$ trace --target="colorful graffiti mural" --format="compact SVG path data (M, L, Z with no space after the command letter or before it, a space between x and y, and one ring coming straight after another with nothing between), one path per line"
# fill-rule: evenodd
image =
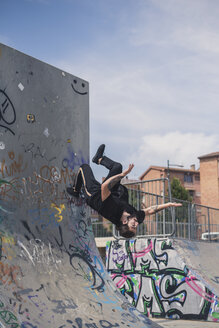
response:
M160 240L156 239L122 240L107 243L106 252L107 258L106 265L107 269L116 285L129 302L148 317L159 317L217 321L219 321L219 308L218 297L209 290L202 281L199 280L194 272L188 268L178 255L172 245L172 241L168 239L164 240Z

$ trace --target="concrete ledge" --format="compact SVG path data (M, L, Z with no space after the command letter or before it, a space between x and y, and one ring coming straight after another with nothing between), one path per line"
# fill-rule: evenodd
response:
M201 321L182 320L181 319L177 320L165 319L164 318L158 319L154 318L150 318L151 321L156 323L160 325L161 327L166 328L186 328L184 327L193 328L217 328L217 322Z
M113 237L97 237L99 238L95 238L96 246L99 247L106 247L106 242L109 241L113 241L116 239Z

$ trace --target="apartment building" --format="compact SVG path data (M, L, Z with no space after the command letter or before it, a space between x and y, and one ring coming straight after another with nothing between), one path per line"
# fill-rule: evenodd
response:
M153 180L170 177L169 178L171 182L174 177L179 179L181 183L181 185L185 187L186 190L188 190L193 199L193 203L200 204L201 200L200 187L200 174L199 170L196 170L194 165L191 165L190 169L186 169L171 167L151 166L141 175L139 179L142 181L145 180ZM159 194L159 189L158 192Z
M201 197L201 201L202 205L205 205L210 207L219 208L219 152L215 152L205 155L199 157L200 163L200 178Z

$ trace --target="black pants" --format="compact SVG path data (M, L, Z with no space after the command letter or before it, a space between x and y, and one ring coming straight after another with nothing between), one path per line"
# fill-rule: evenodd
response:
M77 175L75 185L75 189L76 191L80 191L83 184L84 187L86 200L89 202L89 200L92 196L94 193L101 192L101 185L95 178L93 172L91 168L88 164L83 164L80 168ZM107 176L103 181L103 182L110 178L111 177L121 173L122 171L122 166L120 163L116 162L105 156L103 156L103 157L100 164L109 169L109 172ZM120 184L119 182L113 187L112 192L116 193L120 188Z

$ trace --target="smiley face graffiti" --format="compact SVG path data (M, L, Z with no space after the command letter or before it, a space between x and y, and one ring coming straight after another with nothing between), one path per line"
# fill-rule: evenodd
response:
M72 88L77 94L84 95L88 94L88 91L85 89L87 89L87 85L83 82L79 82L76 78L75 80L74 78L73 83L71 83Z

